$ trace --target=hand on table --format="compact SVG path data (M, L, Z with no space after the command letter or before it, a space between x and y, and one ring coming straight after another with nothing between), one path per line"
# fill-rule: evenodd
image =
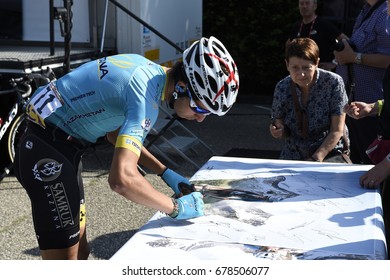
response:
M203 195L199 192L193 192L191 193L183 196L177 199L176 200L178 204L179 210L178 216L174 218L179 219L189 219L202 216L204 215L204 208Z

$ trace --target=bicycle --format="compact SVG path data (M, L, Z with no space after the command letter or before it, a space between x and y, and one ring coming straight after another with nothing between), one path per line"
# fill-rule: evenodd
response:
M54 72L49 67L45 72L39 73L25 74L19 77L9 77L8 79L1 76L0 77L7 84L0 86L0 96L2 107L0 110L0 151L1 155L0 160L0 182L8 175L11 173L15 155L15 149L20 138L26 127L26 115L24 110L31 94L40 86L48 83L55 78ZM4 113L9 112L3 115L3 109ZM4 86L7 89L3 89Z

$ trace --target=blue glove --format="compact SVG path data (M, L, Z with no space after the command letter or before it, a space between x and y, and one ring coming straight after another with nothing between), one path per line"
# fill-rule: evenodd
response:
M174 192L177 197L180 193L181 195L181 191L179 187L179 183L184 183L190 185L191 185L190 181L186 178L180 175L172 170L168 168L160 175L163 180Z
M176 201L178 204L178 214L175 219L189 219L201 216L205 215L204 214L204 208L203 195L199 192L193 192L189 194L176 199Z

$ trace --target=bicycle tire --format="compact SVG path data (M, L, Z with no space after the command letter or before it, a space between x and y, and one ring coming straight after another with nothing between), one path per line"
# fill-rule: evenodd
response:
M25 121L26 119L26 113L22 113L16 117L11 126L8 136L7 144L8 149L8 153L11 163L13 163L15 158L15 153L16 147L21 137L21 136L25 130L27 125Z

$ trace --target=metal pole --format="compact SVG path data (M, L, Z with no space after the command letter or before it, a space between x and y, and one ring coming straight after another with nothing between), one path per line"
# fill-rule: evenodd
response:
M50 0L49 2L49 6L50 12L49 10L50 20L50 55L53 56L55 51L54 50L54 15L54 5L53 1L55 0Z
M105 11L103 25L102 35L101 42L100 53L103 53L104 45L105 34L106 30L106 26L108 10L108 0L106 0L105 7Z
M64 64L63 68L64 74L70 72L70 59L71 43L71 39L72 19L72 14L71 7L73 3L72 0L63 0L64 4L64 6L66 9L66 18L64 24L65 35L64 38L64 49L65 55Z

